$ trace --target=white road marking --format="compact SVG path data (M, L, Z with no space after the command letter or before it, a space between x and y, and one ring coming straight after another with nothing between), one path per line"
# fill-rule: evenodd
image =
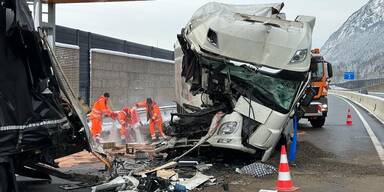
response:
M380 159L383 166L384 166L384 151L383 146L376 136L372 129L366 120L354 105L349 101L343 97L337 96L342 99L352 107L355 111L361 120L372 142L378 154L379 158Z

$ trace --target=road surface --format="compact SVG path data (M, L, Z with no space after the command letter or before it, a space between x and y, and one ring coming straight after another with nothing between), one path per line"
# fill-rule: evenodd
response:
M376 149L373 144L370 136L362 121L352 106L340 98L334 95L329 95L329 113L324 127L320 128L312 128L307 120L300 121L299 134L299 140L296 166L291 166L291 172L295 184L305 191L317 192L330 191L381 191L384 187L384 167ZM230 191L256 191L259 189L273 189L276 181L276 175L259 179L247 176L240 175L234 172L234 167L222 171L221 175L229 183ZM365 110L355 105L355 107L366 121L382 147L384 144L384 126ZM58 186L64 182L61 180L54 180L54 183L49 185L35 185L27 191L60 191ZM346 126L347 109L351 109L351 113L353 120L353 126ZM203 191L213 192L216 191L223 191L220 185L204 188ZM278 164L279 154L275 154L269 163L277 167ZM220 170L216 173L220 175ZM216 176L219 180L221 176Z

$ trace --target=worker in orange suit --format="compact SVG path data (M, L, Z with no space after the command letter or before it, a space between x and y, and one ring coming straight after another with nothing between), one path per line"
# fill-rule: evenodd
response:
M131 109L128 107L124 107L122 110L117 113L117 117L120 124L120 133L122 144L127 143L127 138L129 141L133 141L134 140L132 130L133 132L133 130L139 122L139 116L136 110L136 106Z
M131 120L131 111L128 107L124 107L122 110L117 113L117 117L120 124L120 135L122 143L123 144L125 144L127 141L128 136L131 141L132 139L132 135L131 137L130 129L129 125Z
M136 107L141 108L146 108L147 116L147 120L149 124L151 138L154 140L156 139L155 130L155 126L157 126L159 132L161 137L164 138L165 138L165 133L164 135L163 128L162 123L163 123L161 114L160 109L156 102L151 99L152 98L147 98L145 101L137 103L136 106Z
M92 135L98 142L100 139L100 135L102 131L102 121L104 116L108 116L114 118L114 114L108 105L108 100L110 96L109 93L104 93L103 95L98 98L94 104L93 104L91 113L89 114L89 118L92 122L91 133L92 131Z

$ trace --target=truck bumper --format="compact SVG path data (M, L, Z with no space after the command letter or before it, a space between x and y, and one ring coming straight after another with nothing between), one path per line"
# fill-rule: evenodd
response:
M317 117L326 116L328 111L328 102L326 97L321 97L320 99L312 101L309 106L303 108L305 112L304 117L310 118L311 117Z

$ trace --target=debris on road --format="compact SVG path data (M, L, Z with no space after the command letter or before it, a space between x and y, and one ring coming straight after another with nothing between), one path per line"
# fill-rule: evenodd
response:
M156 172L156 176L161 178L164 179L168 179L168 180L172 178L174 176L176 176L175 179L178 179L177 173L173 170L169 170L161 169L163 170L159 170Z
M195 165L196 169L202 172L207 170L211 168L213 165L214 164L209 164L201 163L197 165Z
M95 186L92 187L92 192L103 191L111 191L109 190L116 191L131 190L136 189L139 184L139 181L135 178L131 176L121 176L117 177L107 183Z
M186 187L189 190L195 189L195 188L208 181L208 180L213 178L213 176L208 176L203 174L199 172L197 172L195 176L189 179L184 180L179 182Z
M245 166L240 169L238 168L236 168L236 172L240 173L241 174L247 174L256 177L261 178L259 177L264 177L264 176L277 173L277 169L271 165L266 164L257 162Z

